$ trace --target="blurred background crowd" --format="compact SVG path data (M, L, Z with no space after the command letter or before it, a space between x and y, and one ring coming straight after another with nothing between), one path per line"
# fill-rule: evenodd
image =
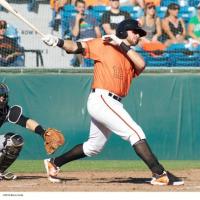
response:
M105 34L115 34L115 30L117 26L122 20L130 18L137 19L147 34L134 49L140 52L145 59L148 67L200 67L200 0L118 0L52 0L48 1L44 0L39 1L35 0L21 1L14 0L8 2L19 8L21 13L28 17L31 22L40 28L46 33L50 33L58 36L64 39L72 39L76 41L88 40L100 37ZM50 49L45 49L41 41L39 41L38 36L34 37L34 33L24 29L22 25L17 24L18 19L11 17L4 8L0 7L0 66L5 67L14 66L25 67L35 66L52 67L93 67L93 60L83 59L81 55L74 55L66 56L64 51L58 49L52 53ZM24 11L25 6L28 14ZM32 60L36 60L34 65ZM61 55L61 59L57 57Z

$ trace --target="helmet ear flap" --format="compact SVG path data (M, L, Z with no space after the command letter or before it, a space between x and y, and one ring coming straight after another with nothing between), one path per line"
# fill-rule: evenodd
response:
M117 36L121 39L123 39L127 38L128 34L127 35L127 31L120 31Z
M122 38L120 39L124 39L127 38L128 34L127 35L127 31L123 31L122 34Z

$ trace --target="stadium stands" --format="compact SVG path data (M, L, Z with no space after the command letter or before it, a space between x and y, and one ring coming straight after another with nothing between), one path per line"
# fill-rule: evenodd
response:
M138 51L144 56L147 66L154 67L161 67L163 66L168 67L191 66L196 67L200 67L200 44L198 47L189 49L184 44L174 44L170 46L166 49L166 52L160 55L153 57L148 52L144 52L144 50L137 48ZM164 18L167 8L170 3L176 3L180 5L179 15L178 16L183 18L187 27L190 18L196 14L196 8L195 10L196 5L200 2L199 0L161 0L161 6L156 6L157 16L161 18ZM61 32L57 33L60 34L63 39L66 39L71 37L69 26L69 19L76 14L76 10L74 5L66 4L59 12L61 19ZM122 5L120 9L129 13L133 19L137 19L141 17L144 13L140 7L136 6L126 5ZM99 24L101 24L101 20L102 14L111 8L108 6L100 5L98 6L94 6L90 8L87 12L91 14L98 20ZM9 24L6 33L7 36L15 39L16 43L20 44L20 37L18 32L16 28L10 25ZM38 12L38 4L41 1L33 0L27 0L28 4L25 4L26 8L28 5L28 11L35 13L30 13L33 15ZM92 62L86 60L86 66L92 66ZM0 14L6 12L0 5ZM22 59L24 63L24 58L22 55ZM42 14L45 15L45 13Z
M161 2L161 6L167 7L170 3L175 3L179 4L179 0L162 0Z
M97 20L100 24L101 22L101 18L104 12L110 9L109 8L109 7L102 5L98 6L93 6L89 11Z
M181 43L176 43L178 44L174 44L170 45L167 49L167 53L168 51L170 55L169 60L169 62L173 65L171 66L178 67L200 66L199 57L200 57L200 53L196 48L196 51L192 51L192 49L186 48L185 44Z
M120 9L120 10L125 11L129 13L130 13L131 18L136 19L140 18L143 14L143 11L140 7L136 6L134 7L130 5L123 5L125 6L121 6Z
M70 38L69 22L69 19L76 14L75 6L73 5L68 4L64 6L62 10L61 8L60 14L61 18L61 36L63 39Z
M180 17L182 17L186 24L187 25L191 17L193 17L195 14L195 8L190 6L183 6L185 7L180 7L179 16Z

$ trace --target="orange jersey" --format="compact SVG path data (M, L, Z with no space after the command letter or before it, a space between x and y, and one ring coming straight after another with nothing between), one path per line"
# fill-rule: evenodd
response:
M87 46L85 49L85 58L89 58L94 60L95 61L94 68L94 77L93 81L92 88L99 88L107 90L116 94L122 97L127 95L129 91L132 78L138 75L134 70L134 63L126 56L120 51L119 47L115 47L109 44L105 44L101 38L97 38L99 39L93 39L86 42Z

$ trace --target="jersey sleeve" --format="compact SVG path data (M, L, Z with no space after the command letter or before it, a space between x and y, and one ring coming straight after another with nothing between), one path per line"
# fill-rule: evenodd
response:
M93 39L86 42L86 45L84 57L86 58L93 59L95 61L100 61L103 55L101 51L102 50L101 46L103 46L102 43L102 39L100 38L98 39Z

